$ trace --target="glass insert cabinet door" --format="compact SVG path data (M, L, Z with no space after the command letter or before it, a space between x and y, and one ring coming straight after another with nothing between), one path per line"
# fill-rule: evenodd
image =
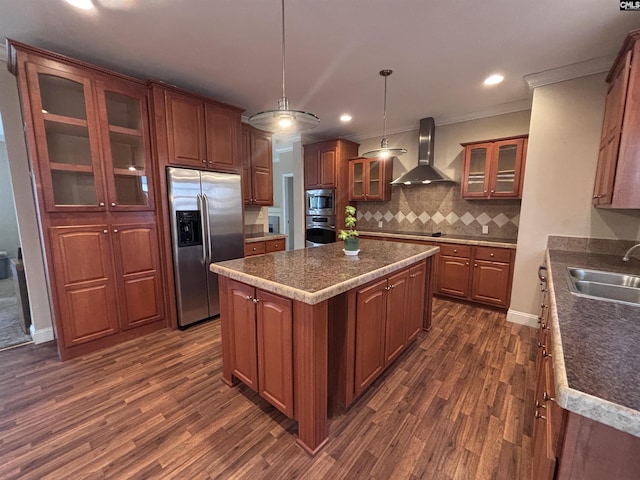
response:
M469 148L466 153L467 157L465 160L468 172L465 176L463 188L465 196L474 196L483 197L487 194L488 188L488 180L487 173L489 169L490 150L493 145L489 144L481 144Z
M494 144L495 165L492 175L491 196L498 197L502 196L507 197L517 196L519 192L524 139L520 139L501 141Z
M351 162L350 166L351 180L350 185L351 189L350 196L350 200L356 200L360 198L364 198L365 191L364 190L364 160L355 160Z
M105 175L110 209L141 210L152 208L153 202L151 186L149 132L147 119L145 114L147 110L145 86L133 84L97 81L96 86Z
M91 79L85 76L29 63L27 69L33 122L42 192L47 210L52 211L85 210L101 210L105 208L105 199L100 161L100 148L98 139Z

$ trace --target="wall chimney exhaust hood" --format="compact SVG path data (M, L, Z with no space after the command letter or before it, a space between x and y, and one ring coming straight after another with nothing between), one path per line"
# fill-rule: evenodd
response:
M410 170L395 180L390 183L393 185L422 185L437 182L454 182L433 166L434 148L435 123L432 117L420 119L419 142L419 155L418 166Z

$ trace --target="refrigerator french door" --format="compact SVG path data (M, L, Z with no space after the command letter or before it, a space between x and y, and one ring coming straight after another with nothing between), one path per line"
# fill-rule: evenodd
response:
M183 327L219 314L218 275L209 271L209 263L244 257L241 179L239 175L168 167L167 172L168 192L170 208L174 270L178 316L178 326Z

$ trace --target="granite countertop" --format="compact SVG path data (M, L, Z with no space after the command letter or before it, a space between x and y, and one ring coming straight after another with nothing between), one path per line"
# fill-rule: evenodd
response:
M640 261L633 259L627 263L622 262L621 256L552 250L547 250L546 260L550 301L550 324L552 336L553 360L557 401L561 407L631 434L640 437L640 306L631 305L582 297L572 294L567 276L567 267L578 267L640 275Z
M338 242L316 247L289 251L274 252L268 255L254 256L211 264L210 271L308 304L316 304L342 293L415 263L437 253L439 248L434 246L361 239L359 256L345 256L342 250L344 243Z
M465 244L479 246L498 247L515 249L516 245L517 239L509 239L485 236L471 236L442 234L442 236L434 236L430 233L414 232L407 232L384 230L367 231L359 230L360 234L364 235L414 240L434 241L435 242Z
M261 232L259 233L249 233L245 234L245 243L251 243L263 241L273 240L286 239L286 234L278 234L266 232Z

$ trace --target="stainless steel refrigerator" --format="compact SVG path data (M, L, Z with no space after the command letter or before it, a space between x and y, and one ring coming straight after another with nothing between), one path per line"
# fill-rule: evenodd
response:
M241 179L240 175L167 167L168 192L170 205L173 256L178 316L178 326L184 327L204 319L219 315L218 275L209 271L209 263L244 257Z

